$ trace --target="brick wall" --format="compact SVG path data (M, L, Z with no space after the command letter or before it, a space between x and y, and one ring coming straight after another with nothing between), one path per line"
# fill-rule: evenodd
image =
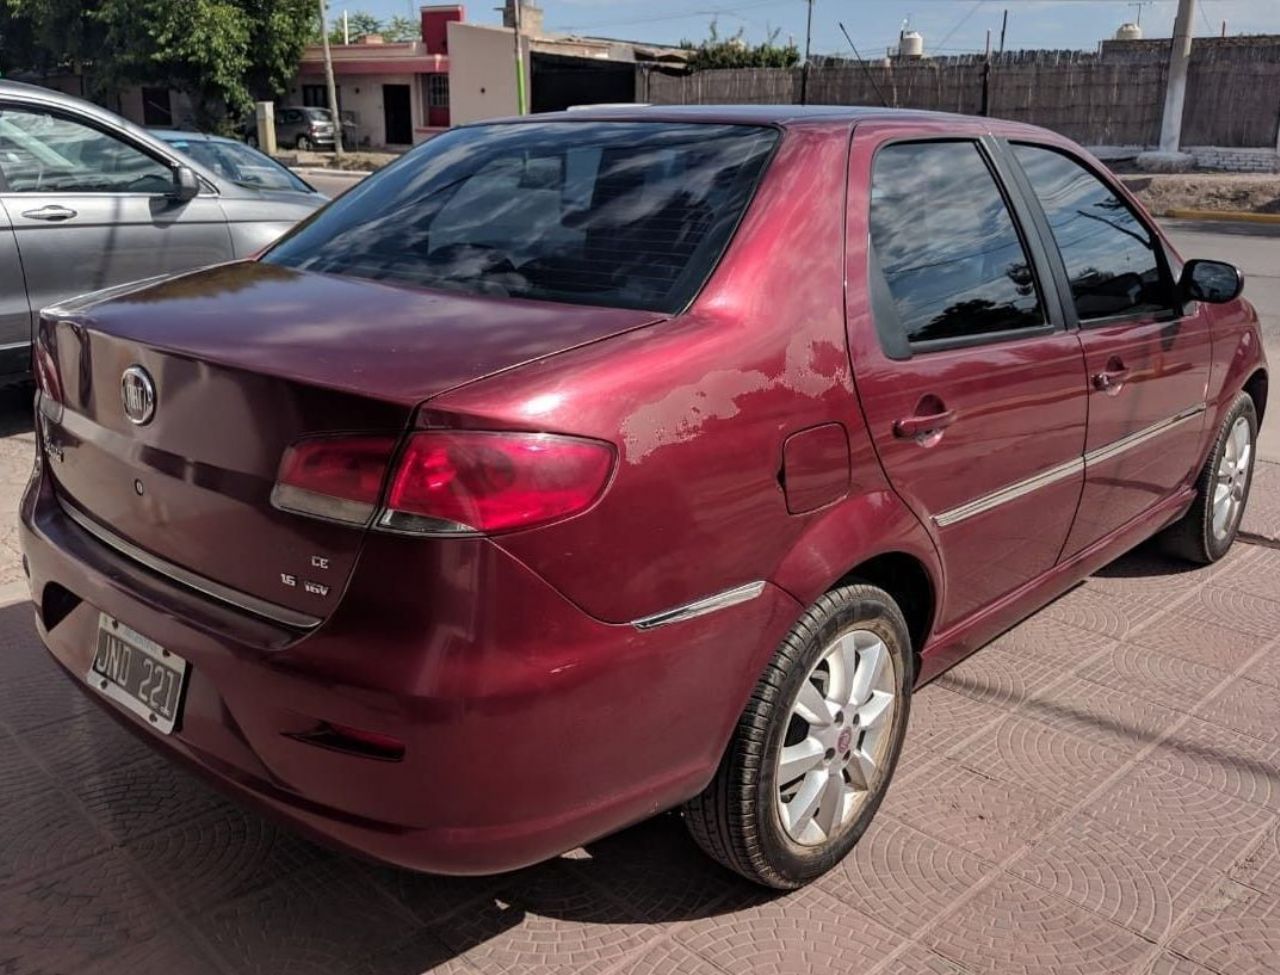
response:
M1275 173L1280 171L1280 154L1276 150L1221 147L1187 147L1183 150L1195 158L1197 166L1208 169L1236 172Z

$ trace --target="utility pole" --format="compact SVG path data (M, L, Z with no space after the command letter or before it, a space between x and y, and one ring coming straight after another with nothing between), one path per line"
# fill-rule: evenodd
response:
M1195 0L1179 0L1171 45L1160 138L1160 151L1175 154L1180 148L1181 129L1191 45L1191 26L1194 13Z
M526 115L526 92L522 43L521 0L511 0L512 14L514 29L514 43L517 97L517 115Z
M319 6L328 103L334 127L335 156L341 160L344 154L342 122L339 112L329 39L329 31L326 0L318 0Z
M805 45L804 62L802 69L800 105L807 105L807 90L810 67L811 31L814 0L807 0L806 41Z
M1000 33L999 48L998 54L1002 55L1005 48L1005 40L1008 18L1008 10L1007 8L1003 10L1002 25Z
M981 102L980 114L985 117L989 115L990 76L992 67L991 60L991 30L987 29L986 34L985 53L983 67Z

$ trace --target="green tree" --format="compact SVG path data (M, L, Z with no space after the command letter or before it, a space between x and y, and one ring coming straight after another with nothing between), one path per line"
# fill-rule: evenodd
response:
M272 99L284 92L296 75L303 50L315 31L320 18L315 0L239 0L239 5L250 14L249 68L244 81L254 99Z
M696 45L686 41L681 42L681 48L692 49L693 53L688 62L690 68L697 70L720 68L743 68L760 67L787 68L796 66L800 59L800 52L794 43L780 46L777 42L779 30L771 31L764 42L752 46L743 39L743 29L739 30L729 38L720 38L716 21L712 20L709 26L708 38Z
M421 40L421 21L398 15L393 17L383 26L382 33L386 40L396 42Z
M200 126L212 128L249 108L254 97L273 96L295 75L302 49L319 20L313 0L0 0L0 56L4 70L47 72L60 69L82 71L90 95L100 101L121 84L167 85L190 96Z
M362 37L372 34L384 34L384 24L376 15L361 11L353 13L348 13L346 30L345 35L341 16L333 18L329 38L331 43L344 43L344 35L349 37L351 42L356 42ZM315 39L318 43L319 39L318 33Z

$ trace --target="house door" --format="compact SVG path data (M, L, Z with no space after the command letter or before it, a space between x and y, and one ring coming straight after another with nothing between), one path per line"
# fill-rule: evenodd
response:
M383 94L385 137L385 143L389 145L408 145L413 143L410 85L387 84L382 86Z

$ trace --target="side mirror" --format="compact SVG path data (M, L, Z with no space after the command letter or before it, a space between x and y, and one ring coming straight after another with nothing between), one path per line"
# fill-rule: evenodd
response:
M173 185L168 195L172 199L179 202L186 202L199 194L199 181L194 171L189 166L183 165L173 167Z
M1231 301L1240 295L1244 282L1243 275L1237 267L1229 263L1212 260L1192 259L1184 265L1179 286L1185 298L1210 303L1223 303Z

